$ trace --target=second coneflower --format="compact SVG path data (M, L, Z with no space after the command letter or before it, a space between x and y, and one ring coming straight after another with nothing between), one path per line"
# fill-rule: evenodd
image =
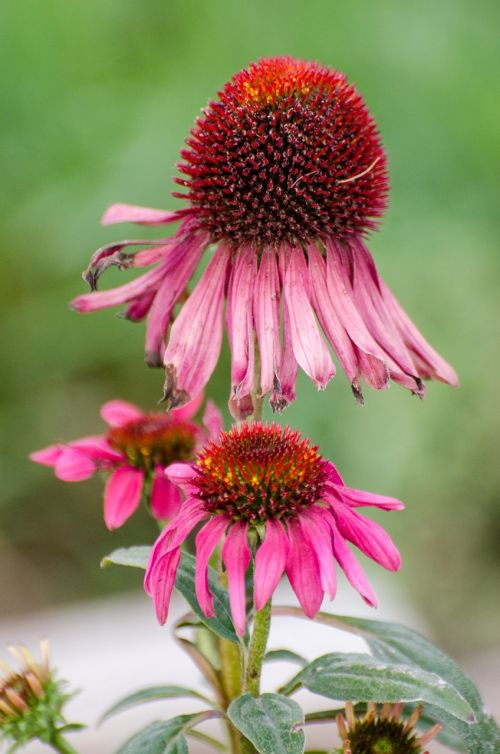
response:
M232 354L230 408L237 419L253 412L251 395L255 382L255 340L260 354L259 392L271 395L271 405L279 411L294 399L298 365L323 389L336 372L324 336L350 380L355 396L362 401L361 382L380 390L392 379L422 397L424 379L437 379L456 386L456 373L427 343L379 275L363 239L367 231L375 228L386 207L388 188L386 157L373 119L357 91L339 71L287 57L266 58L235 75L199 117L182 152L180 184L188 207L172 212L119 204L108 208L103 223L134 222L150 226L182 221L175 237L152 241L121 241L97 251L84 275L94 290L101 272L111 265L138 268L152 266L142 277L115 289L83 295L73 301L74 308L85 313L125 303L127 317L135 321L147 318L146 357L149 364L166 366L165 397L172 406L180 405L204 388L217 363L222 340L224 303L227 299L226 324ZM203 275L174 320L174 312L204 252L212 243L215 251ZM128 253L133 245L148 247L135 254Z
M195 588L200 607L207 616L213 615L213 598L209 588L207 573L208 563L217 545L222 544L221 556L226 570L231 609L236 630L241 635L245 634L246 618L245 573L254 557L254 603L257 610L262 609L270 599L281 577L285 571L306 615L312 618L318 612L325 593L333 598L336 591L335 560L340 565L351 584L370 605L376 605L375 594L347 542L353 543L366 555L387 569L395 571L400 567L400 556L390 537L381 526L359 514L356 509L361 506L374 506L384 510L397 510L404 507L399 500L346 487L333 463L322 458L317 449L292 429L252 423L222 434L219 441L207 443L192 464L174 464L165 471L170 480L180 485L187 497L178 514L162 532L152 549L145 578L145 590L152 596L159 621L165 623L181 553L180 547L194 528L204 522L196 537L196 565Z

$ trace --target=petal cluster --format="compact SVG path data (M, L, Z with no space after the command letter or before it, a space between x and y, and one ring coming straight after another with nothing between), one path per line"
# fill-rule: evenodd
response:
M165 413L146 414L133 404L119 400L110 401L102 406L100 414L109 427L107 434L82 438L65 444L59 443L32 453L30 457L35 462L54 468L55 474L61 480L71 482L81 481L89 478L99 471L108 472L104 495L104 518L107 528L114 529L122 526L135 511L139 505L146 481L151 481L150 506L152 515L159 520L171 518L178 510L181 503L181 496L178 487L169 481L164 472L167 467L174 462L190 460L209 438L218 436L222 430L222 418L213 403L207 402L203 420L205 429L191 421L200 406L202 399L201 394L181 408Z
M168 478L182 488L187 498L180 511L162 532L152 549L145 578L145 589L153 599L158 619L163 624L167 618L169 603L180 558L180 547L194 528L203 523L196 536L196 568L195 589L201 608L207 616L213 615L214 608L207 575L208 563L216 547L221 544L222 560L226 569L232 614L237 632L244 635L246 620L245 595L245 573L252 559L254 563L254 605L258 611L269 601L281 577L285 572L305 613L311 618L318 612L325 593L334 598L337 584L335 562L341 567L350 583L370 605L376 605L376 596L348 543L352 543L366 555L390 571L400 568L400 556L390 537L381 526L359 514L356 508L372 505L383 510L400 510L404 505L398 500L346 487L333 464L321 458L316 449L289 428L256 424L233 429L205 447L194 464L174 464L166 471ZM251 549L249 542L254 542L257 535L259 545Z

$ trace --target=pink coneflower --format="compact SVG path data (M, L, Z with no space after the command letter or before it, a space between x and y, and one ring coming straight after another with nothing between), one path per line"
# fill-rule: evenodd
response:
M352 542L365 554L389 570L400 568L400 556L388 534L377 524L361 516L355 509L361 506L373 506L386 510L400 510L404 505L398 500L346 487L333 464L321 457L317 449L292 429L255 423L234 428L206 445L191 464L172 464L166 472L170 480L180 485L187 497L178 515L169 523L153 546L145 578L145 590L152 596L159 622L165 622L180 555L180 546L196 525L205 522L196 537L196 593L202 610L208 616L213 615L213 600L208 586L207 565L217 545L222 542L222 560L226 569L231 609L236 629L241 636L245 631L245 572L254 556L254 604L258 611L270 600L284 570L306 615L313 618L319 609L325 592L333 599L336 591L335 559L352 585L370 605L376 606L376 597L361 568L346 542Z
M109 401L101 407L101 416L110 427L105 435L87 437L65 444L56 444L30 454L31 460L54 468L56 477L65 481L72 482L88 479L100 470L110 473L106 483L104 495L104 518L107 528L112 529L122 526L138 507L145 485L150 485L149 502L152 515L159 520L169 519L178 512L181 501L179 489L165 477L165 469L173 463L191 460L207 440L217 438L222 430L222 418L213 403L207 402L203 418L204 428L191 421L202 401L202 395L182 407L169 412L143 413L136 405L118 400Z
M294 397L298 364L322 390L336 372L325 337L351 383L355 396L362 402L361 381L378 390L387 387L390 378L423 397L423 379L437 379L456 386L456 373L427 343L379 275L364 240L367 231L375 229L387 206L388 180L386 157L373 119L360 95L343 74L315 63L280 57L264 59L237 73L199 117L181 153L180 170L184 177L175 179L186 191L174 195L185 199L189 206L175 212L118 204L108 208L102 223L133 222L145 225L159 225L182 221L174 238L118 242L96 252L84 276L94 290L101 272L112 264L122 268L154 266L142 276L116 289L79 296L72 304L83 313L126 303L125 316L134 321L146 318L146 360L151 366L164 364L166 371L165 397L176 407L203 389L214 369L221 347L225 298L227 331L232 354L230 408L238 419L252 412L251 392L255 382L255 340L260 354L259 393L270 394L273 408L281 411ZM208 266L174 321L174 309L208 246L214 245ZM128 253L132 245L150 247L136 253Z

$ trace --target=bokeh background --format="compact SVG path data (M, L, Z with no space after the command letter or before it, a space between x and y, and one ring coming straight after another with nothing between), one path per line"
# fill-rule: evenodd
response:
M156 530L146 516L136 516L120 531L110 535L101 524L101 480L72 485L56 481L50 472L26 460L31 449L102 430L97 411L103 402L117 396L154 408L161 393L162 372L147 370L142 361L143 329L107 312L83 317L68 310L67 301L86 289L80 275L94 249L113 239L138 234L133 228L101 228L98 221L105 206L114 200L157 207L177 206L170 197L178 152L198 111L235 71L264 54L286 54L318 60L346 72L365 97L378 122L389 157L392 188L390 208L381 231L368 241L382 273L427 337L457 369L462 380L459 391L433 383L423 403L395 386L385 393L366 392L366 406L358 407L341 372L321 396L301 378L296 402L282 418L316 440L324 453L336 460L348 483L400 497L407 502L407 512L382 519L400 545L405 564L398 583L444 647L458 655L500 643L500 487L498 374L500 369L499 139L500 7L498 0L347 1L257 0L247 3L218 0L84 0L25 0L1 5L0 151L2 166L0 311L1 393L0 610L11 617L50 606L137 588L137 575L98 568L99 557L118 546L151 540ZM208 390L224 406L228 389L228 346ZM125 280L129 274L109 271L103 286Z

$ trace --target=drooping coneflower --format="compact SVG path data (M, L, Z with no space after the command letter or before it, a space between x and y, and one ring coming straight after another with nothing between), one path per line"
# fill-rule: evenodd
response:
M41 661L37 661L25 646L13 646L9 648L12 655L20 664L20 668L15 670L5 663L0 661L0 705L0 739L18 746L24 745L35 738L51 744L58 735L58 729L65 724L62 710L70 695L64 691L64 683L55 678L49 663L48 642L40 641Z
M386 158L374 121L359 93L340 72L312 63L285 57L263 59L236 74L201 113L181 153L181 178L175 179L186 191L174 194L188 202L186 208L171 212L121 204L111 206L103 217L104 224L123 222L156 225L182 221L175 237L153 241L122 241L98 250L84 276L94 290L101 273L109 266L130 267L156 266L135 280L115 289L79 296L72 304L83 313L126 303L125 315L132 320L146 319L146 361L151 365L166 365L165 397L176 407L204 388L217 362L222 340L224 302L227 298L226 325L232 354L230 408L238 419L252 412L251 392L255 381L255 340L260 354L259 386L261 394L270 394L273 408L281 411L294 397L298 364L323 389L336 372L324 338L329 342L361 402L361 380L377 390L387 387L390 378L422 397L424 393L423 379L436 379L456 386L456 373L427 343L381 278L364 240L367 231L375 229L387 205L388 181ZM211 244L215 250L200 280L174 320L174 312L203 253ZM136 253L128 253L133 245L150 247Z
M217 438L222 430L222 419L218 409L208 400L203 418L204 428L191 420L202 402L202 394L182 407L168 412L144 413L135 405L117 399L102 405L101 416L109 426L107 434L82 438L66 444L56 444L30 454L31 460L54 468L56 477L65 481L74 482L90 478L98 471L109 472L104 494L104 518L107 528L112 529L120 527L137 509L146 483L150 484L149 503L151 514L158 520L170 519L177 512L181 502L180 491L165 477L165 470L170 464L193 459L196 453L209 438Z
M442 730L441 724L436 724L423 734L419 735L414 731L422 710L421 706L416 707L407 719L402 718L404 704L384 704L379 711L375 703L368 703L366 714L362 717L356 717L352 702L348 701L345 706L345 718L341 713L337 717L337 725L339 734L342 740L342 754L430 754L425 749L426 745Z
M253 424L233 428L205 446L192 464L174 464L165 471L170 480L180 485L187 497L176 517L165 528L152 549L145 578L145 590L152 596L159 622L165 623L180 556L180 546L196 525L205 522L196 537L196 570L195 587L200 606L207 616L213 615L213 601L207 578L207 564L217 545L222 542L222 560L226 569L231 609L236 630L243 636L245 629L245 572L254 556L254 604L258 611L266 605L285 571L306 615L312 618L318 611L326 591L332 599L336 592L335 559L343 570L350 583L370 605L376 606L376 597L347 542L355 544L363 553L391 571L400 568L400 556L388 534L376 523L360 515L355 508L362 506L374 506L384 510L400 510L404 505L398 500L346 487L334 465L321 457L317 449L295 431L276 425Z

